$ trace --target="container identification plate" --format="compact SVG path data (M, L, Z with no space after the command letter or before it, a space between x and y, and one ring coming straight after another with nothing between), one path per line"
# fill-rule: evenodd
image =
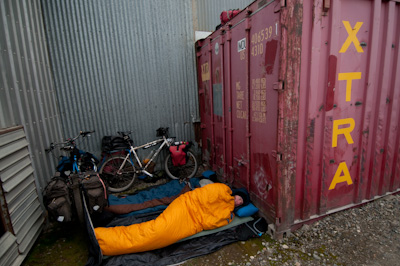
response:
M240 52L246 49L246 38L244 38L238 41L238 52Z

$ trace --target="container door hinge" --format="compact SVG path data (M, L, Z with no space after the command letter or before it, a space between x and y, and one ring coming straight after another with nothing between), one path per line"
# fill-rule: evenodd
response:
M277 162L282 161L282 153L277 152L276 150L272 150L272 155L276 160Z
M323 3L323 10L324 12L328 12L328 11L330 8L331 4L331 0L324 0Z
M245 30L248 31L251 29L251 22L249 17L247 17L245 21Z
M279 81L274 83L273 84L273 89L279 92L284 90L284 85L283 81Z

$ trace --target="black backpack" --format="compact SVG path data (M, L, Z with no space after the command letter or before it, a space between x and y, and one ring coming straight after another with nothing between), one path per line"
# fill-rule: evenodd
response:
M104 208L108 205L108 193L107 188L104 181L100 178L98 174L94 172L90 173L86 173L84 177L81 182L82 189L86 198L87 206L90 214L98 213L102 213Z
M70 222L72 219L72 213L70 193L69 188L65 180L59 177L54 177L47 185L44 191L44 201L47 209L50 214L50 216L60 222Z

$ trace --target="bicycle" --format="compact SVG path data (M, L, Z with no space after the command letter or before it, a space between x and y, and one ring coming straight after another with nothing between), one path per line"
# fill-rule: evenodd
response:
M132 132L118 132L129 145L130 149L126 149L126 155L120 155L120 152L115 156L109 157L101 166L99 172L100 176L106 181L110 192L121 192L130 188L138 175L143 174L153 178L152 169L155 165L156 159L162 150L171 147L182 145L182 144L187 145L186 157L183 163L178 165L172 161L171 153L167 155L164 162L164 169L168 176L173 179L188 179L194 177L198 169L198 162L193 152L189 150L190 144L189 142L176 142L173 140L177 137L168 137L168 128L161 128L157 129L157 139L139 146L133 146L133 142L129 136ZM146 159L140 160L137 151L143 149L147 149L155 146L159 145L158 149L153 148L153 149Z
M68 156L60 156L61 158L56 168L57 171L60 172L61 177L68 180L71 174L78 174L82 172L91 171L97 171L97 165L99 161L93 154L81 150L77 147L76 140L81 137L83 139L95 131L81 131L78 135L72 138L69 138L62 142L55 143L51 143L49 148L45 149L46 152L49 153L53 151L57 146L61 146L60 150L70 153Z
M83 139L89 136L95 131L80 131L78 135L72 138L69 138L62 142L55 143L51 143L49 148L44 150L48 153L52 152L57 146L61 146L59 150L69 152L69 156L60 156L61 158L56 168L57 172L60 172L60 177L55 178L60 178L64 181L71 192L69 196L72 201L70 202L75 208L76 213L80 222L83 224L84 220L81 193L81 181L85 178L84 173L87 172L96 172L97 170L98 159L91 153L80 150L77 146L76 140L81 137ZM59 216L58 221L63 221L64 217Z

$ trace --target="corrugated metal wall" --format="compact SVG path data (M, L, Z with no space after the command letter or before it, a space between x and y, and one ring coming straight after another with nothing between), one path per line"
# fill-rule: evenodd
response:
M194 61L193 30L191 19L191 3L187 1L72 1L59 0L55 1L42 0L49 46L64 132L67 137L72 137L82 130L96 130L90 140L88 150L99 156L102 135L109 135L124 130L134 130L133 139L137 143L149 140L155 137L156 129L161 126L169 127L171 135L186 139L193 139L193 130L192 121L198 117Z
M38 187L43 188L54 171L55 162L48 159L48 155L43 154L45 148L52 139L61 139L61 133L60 120L49 63L46 39L45 38L41 6L39 1L17 1L7 0L0 2L0 69L1 73L0 78L0 125L2 129L19 125L24 127L28 141Z
M182 139L193 139L193 121L198 121L198 105L197 101L194 48L194 30L213 30L219 23L220 11L244 7L248 1L190 1L178 0L166 2L162 1L42 1L42 7L39 1L9 1L0 2L1 13L0 28L1 73L0 80L0 129L23 124L29 142L38 187L43 188L54 171L55 161L43 152L50 142L62 140L59 110L54 89L56 85L65 136L73 136L81 130L96 129L88 149L93 152L99 151L101 136L120 130L133 130L136 142L144 141L154 137L157 126L169 126L172 134ZM48 44L53 61L49 62L45 31L48 37ZM42 16L42 8L44 12L45 23Z
M193 21L202 25L211 24L205 14L211 10L215 12L213 26L201 27L202 31L213 29L219 22L219 17L222 7L212 7L214 2L176 0L172 1L147 1L117 0L88 1L42 0L50 52L65 136L71 137L81 130L96 130L89 141L87 151L100 155L100 144L102 136L113 134L122 130L134 130L133 138L136 143L142 143L155 137L155 131L159 126L169 127L171 135L183 140L194 140L194 131L193 122L199 120L194 45L194 31L198 29ZM229 6L225 0L224 9L235 8ZM192 13L197 9L197 19Z
M2 0L0 4L0 137L0 183L1 213L6 232L0 235L0 265L20 265L40 233L43 224L44 218L40 202L42 198L41 190L54 172L55 160L49 160L44 153L45 145L52 139L61 139L61 126L48 57L47 44L45 39L41 6L39 1L26 1Z
M220 24L220 15L222 11L230 10L235 9L243 9L254 1L248 0L221 0L217 1L213 0L192 0L193 4L193 14L194 24L195 30L202 31L213 31L217 28L215 27Z
M23 128L20 126L4 130L0 130L0 177L1 185L0 190L1 214L1 218L8 230L4 235L0 235L0 249L7 252L0 252L0 265L5 265L20 264L26 256L39 235L44 224L44 217L36 188L34 176L33 177L34 170L32 166L26 136Z

